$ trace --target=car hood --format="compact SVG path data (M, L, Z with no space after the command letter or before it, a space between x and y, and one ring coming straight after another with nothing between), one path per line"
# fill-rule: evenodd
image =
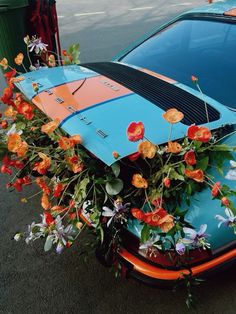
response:
M168 103L169 91L162 97L155 99L149 97L151 93L145 94L134 92L135 88L129 88L130 85L122 84L119 78L111 79L111 76L102 74L89 69L89 64L84 66L75 66L59 67L48 69L42 69L37 71L24 74L25 80L16 84L23 94L29 99L49 117L53 119L57 118L61 119L61 127L70 135L80 134L83 139L83 146L109 166L116 161L112 152L118 152L120 159L137 151L137 143L130 142L127 138L126 129L131 122L135 122L142 121L145 126L145 137L157 144L162 144L168 142L169 127L168 123L161 117L165 111L162 105L162 98L167 98ZM226 124L232 124L236 122L236 116L225 107L205 95L199 93L193 89L172 80L167 80L165 87L174 86L180 91L185 93L186 97L190 95L197 99L207 102L218 113L218 117L208 124L209 129L215 129ZM189 123L178 123L173 126L172 140L180 139L184 136L191 121L191 118ZM193 123L195 114L190 112L197 109L189 104L187 114L193 117ZM39 89L37 93L33 90L32 83L37 83ZM165 77L159 76L157 83L166 81ZM147 78L154 77L155 73L149 73ZM132 68L127 65L124 65L127 71ZM135 77L131 83L135 83ZM172 102L175 96L172 95ZM171 105L171 107L175 107L175 104Z

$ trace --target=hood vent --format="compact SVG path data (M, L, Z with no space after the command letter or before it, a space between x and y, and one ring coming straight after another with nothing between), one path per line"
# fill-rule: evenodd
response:
M85 67L109 78L127 88L151 102L165 111L171 108L175 108L184 113L184 118L182 121L183 124L190 125L194 123L199 124L207 123L207 120L205 112L205 105L202 100L182 89L174 85L152 76L137 69L119 63L109 62L101 62L97 63L91 63L81 64ZM220 113L214 108L208 104L207 104L209 119L210 122L218 120L220 117Z

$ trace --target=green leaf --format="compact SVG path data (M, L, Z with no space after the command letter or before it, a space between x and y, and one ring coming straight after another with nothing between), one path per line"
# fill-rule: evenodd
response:
M170 172L170 179L178 180L182 181L186 181L185 180L184 176L180 174L176 171L172 169Z
M146 224L144 224L144 225L141 232L141 243L145 243L149 238L150 234L150 229L148 225Z
M117 178L118 179L114 179L108 182L107 182L105 187L108 194L111 195L116 195L120 193L123 188L124 185L122 180Z
M76 199L78 202L82 202L82 200L86 198L87 192L86 194L87 188L87 186L90 180L86 177L75 186L75 192L74 194L76 195Z
M45 252L49 251L52 247L53 241L54 236L52 235L48 235L45 242L44 249Z
M214 151L229 151L227 152L232 151L236 148L235 147L231 147L225 144L219 144L221 145L216 145L212 146L211 150Z
M209 157L207 156L201 159L197 162L197 168L199 168L204 171L207 169L209 162Z
M116 177L118 177L120 173L120 166L118 162L115 162L111 167L113 172Z

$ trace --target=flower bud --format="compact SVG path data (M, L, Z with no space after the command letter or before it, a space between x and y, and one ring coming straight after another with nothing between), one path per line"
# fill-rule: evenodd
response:
M167 177L166 176L163 180L163 183L166 188L169 188L171 183L171 180Z

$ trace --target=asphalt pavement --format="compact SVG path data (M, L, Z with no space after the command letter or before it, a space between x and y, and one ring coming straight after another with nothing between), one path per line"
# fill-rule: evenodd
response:
M39 314L47 312L54 314L78 313L83 314L111 314L125 313L129 314L154 313L162 314L169 313L235 313L236 309L236 273L234 267L215 276L196 288L196 295L198 299L198 306L196 310L189 311L184 304L185 290L172 291L151 288L131 279L116 279L112 271L100 265L92 253L88 256L86 262L82 254L86 245L86 241L89 234L85 234L79 242L60 256L53 252L43 253L43 243L39 241L32 246L28 246L22 242L17 243L11 239L17 231L24 230L30 222L39 220L40 208L37 198L26 204L20 202L22 195L32 195L35 191L33 187L19 194L6 192L5 186L8 181L8 177L0 175L0 313L9 314ZM79 42L81 46L81 62L109 60L121 50L151 29L156 27L178 12L206 2L201 0L188 1L160 0L153 1L121 0L117 3L107 0L94 1L57 0L60 27L61 43L64 48L73 43ZM1 91L4 83L0 77Z

